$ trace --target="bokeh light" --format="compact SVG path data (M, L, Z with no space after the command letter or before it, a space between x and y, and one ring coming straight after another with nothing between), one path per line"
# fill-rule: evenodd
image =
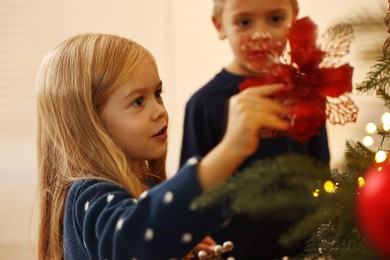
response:
M365 136L362 141L363 145L365 145L367 147L372 146L374 144L374 140L373 137L369 136Z
M377 163L381 163L385 161L387 158L387 153L384 151L383 150L379 150L376 154L375 156L375 160Z
M329 180L325 182L324 185L324 190L328 193L333 193L335 192L337 187L336 186L332 181Z
M363 177L359 177L357 181L358 181L358 185L360 189L361 188L364 186L365 182L364 178Z
M366 132L369 134L374 134L377 130L377 126L373 123L368 123L365 127Z
M390 114L389 112L385 112L381 117L381 120L384 125L389 125L390 123Z

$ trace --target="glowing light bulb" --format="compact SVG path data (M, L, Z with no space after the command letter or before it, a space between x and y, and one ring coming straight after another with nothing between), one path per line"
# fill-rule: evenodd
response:
M379 150L375 155L375 161L378 163L384 162L387 158L387 155L385 151L381 150Z
M370 136L365 136L362 141L363 145L367 147L372 146L374 143L374 139Z
M325 182L324 185L324 190L328 193L333 193L335 192L337 187L336 186L332 181L329 180Z
M319 197L319 193L320 191L321 190L317 189L313 192L313 197Z
M359 188L362 188L364 186L365 182L364 178L362 177L360 177L357 179Z
M388 131L390 130L390 124L383 124L383 130Z
M390 124L390 113L388 112L384 113L381 117L381 120L383 124Z
M368 123L365 127L365 129L368 134L372 134L376 132L377 130L377 126L373 123Z

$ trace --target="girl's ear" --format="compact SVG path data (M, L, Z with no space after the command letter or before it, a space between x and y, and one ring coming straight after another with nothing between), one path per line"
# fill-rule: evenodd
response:
M222 25L219 18L215 16L212 16L212 21L219 35L219 39L223 40L224 38L225 40L226 36L223 29Z

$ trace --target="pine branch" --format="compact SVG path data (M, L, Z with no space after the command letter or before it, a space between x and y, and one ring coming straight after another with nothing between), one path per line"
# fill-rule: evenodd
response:
M380 130L379 131L378 129L377 134L383 138L383 139L388 140L390 139L390 131Z
M371 166L374 161L375 153L359 142L356 143L349 140L346 144L346 151L345 155L346 159L346 163L347 171L351 172L355 172L357 174L362 175L365 171L367 169ZM348 176L346 175L340 175L338 176L343 177Z
M294 195L300 189L292 190L299 186L310 193L318 186L318 182L323 181L329 178L329 169L323 165L311 159L301 155L287 155L272 159L268 159L260 160L254 163L249 167L238 173L226 184L211 191L206 193L195 200L192 205L192 209L213 208L218 208L223 207L227 204L230 204L233 211L239 214L250 214L255 217L265 212L275 211L275 209L279 209L285 205L291 208L297 206L292 206L289 198L293 197L295 202L297 200L296 196L286 196L289 191ZM286 193L284 194L279 194L281 186Z
M389 109L390 109L390 97L388 93L387 94L388 88L385 89L379 89L377 92L377 94L378 98L382 99L384 101L384 105ZM389 83L390 82L387 82L387 86ZM390 64L389 65L390 67Z
M376 62L377 62L371 69L368 73L365 79L362 83L358 84L357 89L359 92L368 93L374 91L379 95L387 99L388 97L387 93L390 85L390 55L385 56L377 57Z
M359 143L348 143L350 161L354 166L356 161L365 162L356 167L348 167L347 171L341 172L334 170L330 172L329 167L303 155L285 155L272 159L259 160L249 167L238 173L226 184L219 187L198 197L192 204L193 209L200 210L207 208L228 208L236 214L244 214L250 217L258 219L270 217L274 219L280 218L294 223L288 231L280 237L280 244L285 247L292 246L310 238L307 251L311 254L318 255L318 249L322 248L321 256L333 257L343 253L343 248L349 247L350 252L363 255L368 252L364 246L362 237L357 228L354 204L358 186L356 168L363 173L372 162L373 153ZM334 191L325 188L326 181L334 184ZM315 247L316 253L312 252ZM359 245L358 249L353 247Z

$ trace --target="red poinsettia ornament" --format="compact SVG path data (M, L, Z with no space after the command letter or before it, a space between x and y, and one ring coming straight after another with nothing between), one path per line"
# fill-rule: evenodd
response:
M293 114L288 118L291 126L287 134L275 131L264 130L263 138L279 135L289 135L298 141L305 142L317 133L328 117L333 124L343 124L356 121L357 109L353 102L345 93L351 92L353 68L347 64L338 66L341 60L348 52L352 37L352 28L346 25L333 28L327 32L328 42L323 49L317 45L317 26L307 17L299 20L291 27L288 39L290 47L289 57L284 57L288 62L275 62L271 65L265 64L271 68L263 70L271 72L261 77L247 77L239 86L240 90L252 87L276 83L282 83L290 86L289 90L280 92L275 98L284 104L292 107ZM255 68L262 65L251 61Z

